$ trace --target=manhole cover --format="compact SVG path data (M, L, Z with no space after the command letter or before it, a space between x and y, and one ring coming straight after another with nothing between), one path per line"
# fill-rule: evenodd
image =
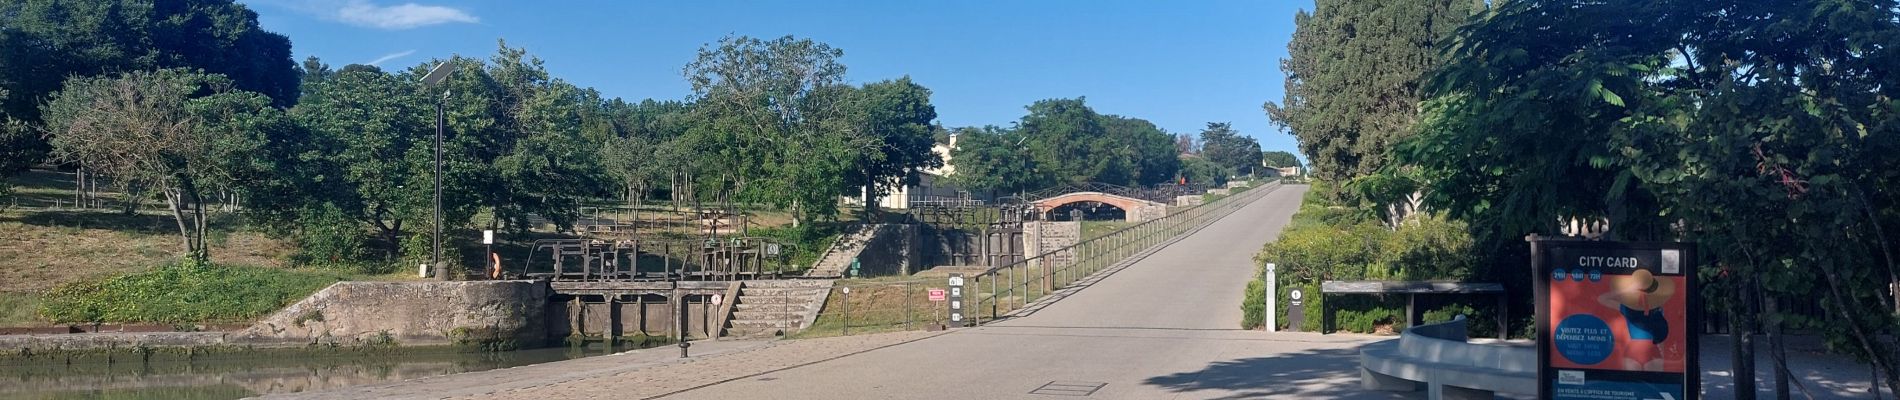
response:
M1047 395L1070 396L1080 397L1089 396L1106 386L1106 383L1100 382L1056 381L1052 381L1029 392L1029 394L1038 395Z

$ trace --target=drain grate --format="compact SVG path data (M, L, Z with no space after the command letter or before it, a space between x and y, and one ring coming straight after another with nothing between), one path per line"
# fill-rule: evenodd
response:
M1106 386L1104 382L1055 381L1054 381L1051 381L1028 393L1034 395L1049 395L1083 397L1089 396Z

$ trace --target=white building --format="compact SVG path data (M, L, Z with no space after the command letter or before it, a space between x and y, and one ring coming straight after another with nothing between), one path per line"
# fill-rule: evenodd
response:
M885 183L886 193L878 199L879 208L888 209L908 209L915 201L938 201L956 199L965 196L967 192L948 183L947 178L953 175L955 171L950 152L956 144L957 136L951 136L949 145L935 144L931 150L944 161L942 168L931 168L921 171L917 184L898 187L895 181ZM851 206L863 206L863 187L858 196L841 196L841 203Z

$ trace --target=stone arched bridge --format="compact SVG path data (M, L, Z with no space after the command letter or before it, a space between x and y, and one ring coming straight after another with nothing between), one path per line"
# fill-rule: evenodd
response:
M1066 205L1083 202L1097 202L1113 206L1123 210L1127 221L1136 222L1166 217L1167 211L1167 205L1163 203L1099 192L1073 192L1037 200L1032 203L1040 213L1046 214L1059 207Z

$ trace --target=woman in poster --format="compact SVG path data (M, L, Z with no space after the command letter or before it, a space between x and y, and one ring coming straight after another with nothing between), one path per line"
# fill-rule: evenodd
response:
M1624 343L1627 357L1622 360L1624 369L1632 371L1664 371L1664 363L1659 344L1667 340L1670 333L1670 326L1663 313L1663 306L1675 293L1674 281L1664 279L1658 279L1647 269L1639 269L1628 275L1619 277L1611 283L1611 288L1597 299L1603 306L1617 309L1626 323L1628 338Z

